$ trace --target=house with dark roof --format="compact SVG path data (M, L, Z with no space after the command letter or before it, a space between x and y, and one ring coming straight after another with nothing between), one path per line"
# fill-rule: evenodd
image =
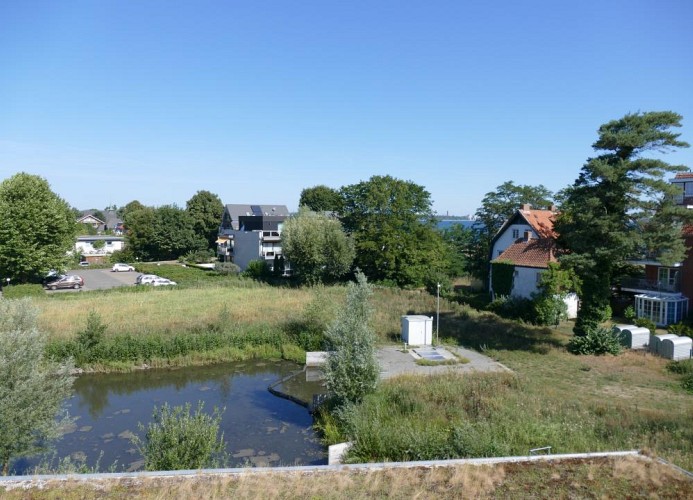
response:
M217 241L217 252L220 260L236 263L243 271L248 267L249 263L255 260L264 260L272 270L275 262L279 259L283 260L281 245L281 235L284 220L290 215L288 208L283 205L261 205L229 204L225 206ZM287 267L285 262L285 272Z
M556 239L557 235L554 230L554 219L557 213L554 206L547 210L532 209L530 205L525 204L506 221L491 242L490 258L491 266L489 282L489 289L493 298L497 293L493 288L493 263L505 263L513 266L513 274L510 295L525 298L531 298L533 294L537 292L541 274L548 269L549 263L558 263L557 254ZM568 317L575 317L577 310L577 297L572 293L566 301L568 308Z

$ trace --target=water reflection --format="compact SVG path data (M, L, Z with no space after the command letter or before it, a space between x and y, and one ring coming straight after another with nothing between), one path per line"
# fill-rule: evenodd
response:
M172 370L148 370L126 374L105 374L80 376L75 382L75 394L67 403L70 414L76 418L74 425L66 429L63 437L57 444L57 457L71 456L75 459L86 458L87 465L93 466L103 451L99 466L103 471L116 461L118 470L135 470L141 466L141 458L128 439L135 433L140 434L137 424L141 422L146 425L150 420L154 406L160 406L165 402L172 406L182 405L189 401L194 408L199 400L205 401L205 409L210 412L214 406L225 407L221 427L233 462L228 465L292 465L321 464L326 462L326 453L312 429L312 419L304 407L268 393L267 387L274 382L300 369L299 365L283 361L259 361ZM39 461L36 459L15 464L16 472L23 473Z

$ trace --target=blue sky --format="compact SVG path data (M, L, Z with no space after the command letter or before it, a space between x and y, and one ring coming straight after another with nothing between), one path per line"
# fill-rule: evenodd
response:
M0 5L0 180L22 170L45 177L57 193L77 208L102 208L136 199L147 205L184 204L198 189L218 193L224 203L285 204L295 210L302 188L324 184L335 188L387 174L426 186L438 214L472 214L485 194L507 180L558 190L573 182L589 155L599 125L629 112L672 110L684 115L681 138L693 144L693 6L690 0L508 1L238 1L115 0L71 1L5 0ZM665 156L666 161L693 167L692 148Z

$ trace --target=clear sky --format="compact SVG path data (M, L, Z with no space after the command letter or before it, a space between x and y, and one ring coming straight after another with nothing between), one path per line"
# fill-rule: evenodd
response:
M102 208L136 199L147 205L181 205L202 188L218 194L224 203L284 204L296 210L302 188L324 184L335 188L387 174L423 185L431 194L434 210L440 214L471 215L485 194L507 180L558 190L573 182L591 150L599 125L629 112L671 110L684 115L682 139L693 144L693 0L537 0L533 1L449 0L178 1L174 0L4 0L0 2L0 180L22 171L44 176L56 192L76 208ZM693 147L664 158L693 168Z

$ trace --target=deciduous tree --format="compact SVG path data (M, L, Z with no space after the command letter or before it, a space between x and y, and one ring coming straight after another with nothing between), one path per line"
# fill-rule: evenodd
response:
M428 275L447 269L447 253L440 232L435 229L432 215L430 195L421 185L387 176L373 176L369 180L341 188L344 205L342 212L342 220L347 231L354 236L356 255L355 263L371 280L390 283L400 286L423 286Z
M37 329L37 312L28 299L14 300L0 300L0 465L3 475L8 475L11 460L20 456L31 455L44 450L49 441L58 437L61 426L69 422L63 403L71 393L72 387L71 364L59 365L44 359L46 336Z
M349 283L346 306L339 312L336 319L327 330L326 337L330 351L325 368L326 385L330 395L340 407L360 402L365 395L374 391L379 377L379 366L375 351L376 339L370 323L372 311L370 303L371 289L364 274L358 271L356 283Z
M186 209L194 221L193 227L196 234L207 242L207 248L216 248L216 241L218 234L224 208L223 204L219 196L208 191L203 190L196 192L186 204Z
M302 208L297 215L288 219L284 224L282 235L282 251L297 276L302 282L313 285L335 281L341 277L349 270L354 259L354 250L353 241L345 233L339 220L331 217Z
M38 282L51 269L63 269L68 265L69 259L67 252L73 249L75 244L76 225L72 210L68 204L50 189L48 182L41 177L24 173L19 173L3 181L0 185L0 277L5 278L10 277L14 283Z
M687 146L671 128L680 127L681 116L671 111L628 114L621 119L610 121L600 127L598 140L592 146L603 154L587 160L577 180L563 194L564 200L555 227L559 235L559 242L568 252L561 260L573 268L582 282L582 303L574 329L576 334L583 335L594 329L610 315L610 289L613 278L626 259L636 256L646 249L658 256L663 261L674 262L682 259L686 251L681 234L682 224L691 217L690 211L674 204L675 188L665 178L666 174L685 170L684 166L671 165L651 156L651 152L663 152Z
M299 207L306 207L311 210L317 212L323 212L327 211L336 212L340 212L342 205L342 198L339 191L324 185L320 185L309 188L305 188L301 193L299 203Z

